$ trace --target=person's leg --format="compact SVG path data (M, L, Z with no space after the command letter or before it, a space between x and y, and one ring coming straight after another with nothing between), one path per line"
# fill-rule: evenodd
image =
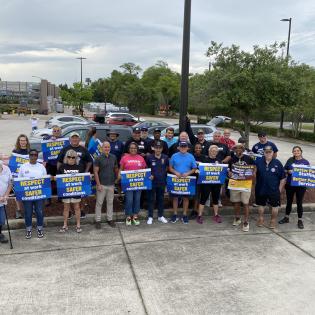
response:
M183 216L187 216L188 209L189 205L189 198L187 197L183 197Z
M44 201L42 200L38 200L33 202L34 204L34 208L36 216L37 222L37 228L38 230L42 230L43 228L43 224L44 216L43 209Z
M158 218L160 218L164 216L164 195L165 187L163 186L161 186L156 188L156 196L157 204L158 214Z
M25 224L27 232L32 230L32 219L33 205L32 201L23 201L24 212Z
M223 222L222 221L221 215L220 217L218 213L219 211L219 201L220 197L221 189L220 185L211 185L211 194L213 203L214 217L215 218L213 218L215 222L219 223Z
M125 194L125 214L127 217L131 217L132 215L133 196L133 192L131 191L126 191Z
M251 192L245 192L245 191L240 193L241 202L243 206L244 212L244 218L243 227L243 231L248 232L249 230L249 202L251 194Z
M293 187L289 185L286 185L285 189L286 191L286 198L287 202L286 207L286 215L288 218L292 210L292 206L294 197L295 191Z
M306 190L306 188L304 187L296 187L296 199L297 207L298 219L301 220L303 215L303 200Z
M1 206L0 204L0 243L8 243L8 239L2 234L2 225L6 224L5 223L5 215L4 206Z
M16 211L16 219L24 218L23 217L21 212L22 206L23 208L23 203L21 201L17 201L15 197Z
M154 187L152 187L152 189L147 191L148 210L148 218L153 218L153 214L154 200L154 195L156 188Z
M67 229L68 227L68 220L70 207L70 203L67 202L67 200L63 200L64 209L63 212L63 218L64 222L63 225L63 229Z
M174 196L172 201L173 205L173 214L176 215L177 215L178 209L178 197L176 197Z
M272 229L274 229L276 226L276 222L278 214L278 207L272 207L272 211L271 216L270 226L268 226Z
M96 197L95 214L95 222L101 222L101 216L102 208L105 196L106 195L105 186L102 186L102 191L96 191Z
M106 199L107 211L106 215L107 217L107 221L109 222L113 221L113 209L114 191L114 186L105 186L106 188L106 193L105 197Z
M142 190L136 190L138 191L134 191L133 196L133 215L137 217L140 210L140 201L142 193Z
M80 211L80 202L75 202L74 204L73 202L74 212L75 210L76 224L76 228L77 232L81 232L80 221L81 214Z

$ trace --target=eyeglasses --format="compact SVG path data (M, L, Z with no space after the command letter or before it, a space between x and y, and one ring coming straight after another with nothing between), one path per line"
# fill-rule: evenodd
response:
M67 156L68 159L75 159L77 157L71 156Z

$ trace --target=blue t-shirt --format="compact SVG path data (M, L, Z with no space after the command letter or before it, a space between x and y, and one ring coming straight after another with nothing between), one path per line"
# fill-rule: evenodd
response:
M89 152L97 143L94 137L91 137L88 145L88 148L87 148Z
M309 166L310 165L309 161L303 158L299 160L297 160L292 157L290 158L289 158L284 167L284 169L288 171L293 169L292 164L305 165ZM291 185L292 175L293 174L288 173L287 176L286 184L289 185Z
M154 177L152 182L153 186L157 186L161 185L165 186L166 184L166 180L167 172L169 164L169 159L167 155L163 154L162 153L160 158L156 158L154 154L150 154L147 158L147 164L148 168L151 168L151 173Z
M118 162L118 164L124 151L124 145L122 141L118 140L114 141L109 141L110 145L111 148L110 153L115 155L117 159Z
M256 162L257 171L256 188L255 190L257 195L276 195L280 194L279 188L280 182L285 176L284 168L281 162L277 159L272 159L268 165L267 164L264 156Z
M182 174L187 172L193 169L193 168L197 168L196 160L195 159L193 155L189 153L184 153L178 152L174 154L173 154L170 161L170 166L171 166L178 172Z
M163 137L160 139L166 142L169 149L174 143L177 143L178 139L179 138L175 136L171 139L169 139L165 137Z
M278 152L278 148L277 147L273 142L267 141L267 142L263 144L259 142L255 144L252 148L252 152L254 153L263 155L264 153L264 148L267 146L271 146L274 152Z

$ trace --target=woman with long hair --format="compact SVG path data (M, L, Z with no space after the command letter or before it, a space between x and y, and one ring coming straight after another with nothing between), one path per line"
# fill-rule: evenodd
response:
M85 145L85 146L89 151L96 143L97 138L96 133L97 132L96 127L91 127L86 136Z
M299 229L303 229L304 225L302 220L303 212L303 201L304 195L306 191L306 187L298 186L291 186L293 164L310 166L309 161L303 158L302 153L303 152L300 146L294 146L292 150L293 156L289 158L284 167L285 171L287 175L285 188L286 192L287 203L286 208L286 213L285 217L281 219L278 223L281 224L289 223L289 216L292 210L292 206L294 197L295 194L296 198L298 218L298 222L297 225Z

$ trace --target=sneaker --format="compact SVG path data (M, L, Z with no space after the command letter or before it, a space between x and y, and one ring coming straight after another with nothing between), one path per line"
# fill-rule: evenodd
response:
M82 230L80 226L76 226L76 231L77 233L81 233L82 231Z
M187 215L182 217L182 221L184 224L188 224L189 222L188 216Z
M284 224L289 223L289 217L286 217L286 216L277 222L280 224Z
M37 232L37 237L39 238L43 238L44 236L43 231L40 229L38 229Z
M152 225L153 221L153 218L151 217L149 217L147 221L148 226L149 225Z
M203 224L203 217L201 216L197 216L196 222L199 224Z
M16 210L16 213L15 218L18 219L24 218L23 217L20 210Z
M158 216L158 221L165 224L168 223L168 220L163 216L159 217Z
M221 201L219 201L218 204L219 207L222 207L223 206Z
M198 212L194 210L192 210L190 215L190 219L196 219L197 215L198 217Z
M126 226L130 226L131 224L131 218L129 215L126 219Z
M32 231L30 230L31 231L26 231L25 239L26 237L26 239L30 239L32 236Z
M248 232L249 230L249 223L248 222L244 222L243 224L243 228L241 229L245 232Z
M253 203L252 205L253 207L257 207L260 206L255 203Z
M63 226L63 227L59 229L59 233L64 233L68 231L68 227L67 226Z
M217 223L222 223L222 219L220 215L215 215L213 218L213 220Z
M132 219L132 224L135 225L139 225L140 223L140 222L137 216L133 216Z
M80 217L81 219L85 219L86 217L86 213L83 211L81 211Z
M116 226L116 224L114 220L108 220L107 223L110 227L115 228Z
M241 218L237 218L235 217L233 222L233 226L237 226L241 224Z
M300 219L299 218L297 225L299 229L304 229L304 225L302 220Z
M96 222L95 223L95 228L97 229L101 229L101 223L102 222L98 221Z
M172 223L176 223L178 220L178 218L176 214L174 214L173 216L172 214L171 221Z
M0 237L0 243L8 243L8 240L1 232Z

